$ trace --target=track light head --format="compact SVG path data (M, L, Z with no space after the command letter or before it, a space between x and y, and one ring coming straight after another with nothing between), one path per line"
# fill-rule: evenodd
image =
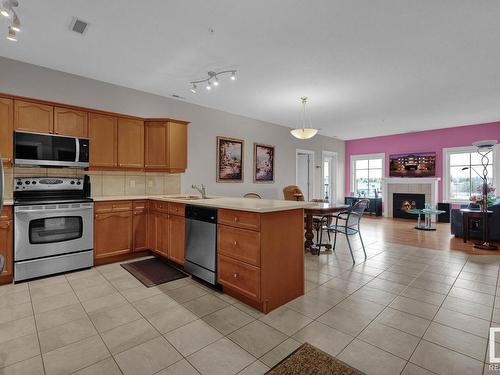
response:
M209 81L208 79L206 88L209 92L212 88L212 84L210 80Z
M5 17L8 18L10 17L10 14L8 10L2 7L1 11L0 9L0 14Z
M13 14L13 20L11 26L12 29L16 32L20 32L21 30L21 24L19 19L16 13L14 11Z
M192 89L191 87L190 91L195 94L196 92L197 94L197 85L194 83L192 83Z
M6 39L10 41L17 42L16 33L9 25L8 29L8 33L6 37Z
M218 85L219 87L219 81L217 77L218 76L214 76L214 80L213 85L217 87Z
M231 74L230 79L233 81L237 80L236 79L236 71L232 71Z

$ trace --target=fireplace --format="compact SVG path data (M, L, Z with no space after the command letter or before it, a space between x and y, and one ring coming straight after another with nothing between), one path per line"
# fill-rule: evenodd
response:
M425 204L425 194L405 193L393 193L393 217L396 218L414 219L415 221L418 217L418 215L410 214L406 212L410 209L423 209Z

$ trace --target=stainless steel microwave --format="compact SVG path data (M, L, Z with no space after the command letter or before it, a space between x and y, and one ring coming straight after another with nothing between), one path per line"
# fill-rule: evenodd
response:
M14 137L14 165L19 166L61 167L80 168L85 168L89 167L89 140L87 139L56 135L24 132L15 132Z

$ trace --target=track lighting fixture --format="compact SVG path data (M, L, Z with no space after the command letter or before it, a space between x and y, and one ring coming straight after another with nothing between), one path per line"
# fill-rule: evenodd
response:
M189 89L193 93L197 93L197 84L206 83L206 90L211 91L213 87L218 87L220 84L219 75L231 74L230 78L232 81L236 80L236 70L229 70L223 71L218 72L210 71L207 73L208 77L207 78L189 82L193 86Z
M8 33L6 38L11 41L17 41L16 33L21 31L21 23L17 14L13 8L18 7L19 4L17 0L3 0L0 5L0 14L10 20L10 23L8 27Z

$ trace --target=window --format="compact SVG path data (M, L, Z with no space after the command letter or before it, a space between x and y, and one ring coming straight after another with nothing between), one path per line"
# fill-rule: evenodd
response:
M373 155L360 155L351 157L351 167L353 192L355 196L370 197L380 196L382 184L382 179L384 175L384 154L377 154Z
M445 200L452 202L468 202L471 195L479 194L478 189L482 185L482 180L477 174L483 175L483 167L481 163L481 157L474 147L462 147L460 148L450 148L444 150L444 181L443 181ZM495 149L489 156L490 162L488 168L488 182L493 183L495 176Z

